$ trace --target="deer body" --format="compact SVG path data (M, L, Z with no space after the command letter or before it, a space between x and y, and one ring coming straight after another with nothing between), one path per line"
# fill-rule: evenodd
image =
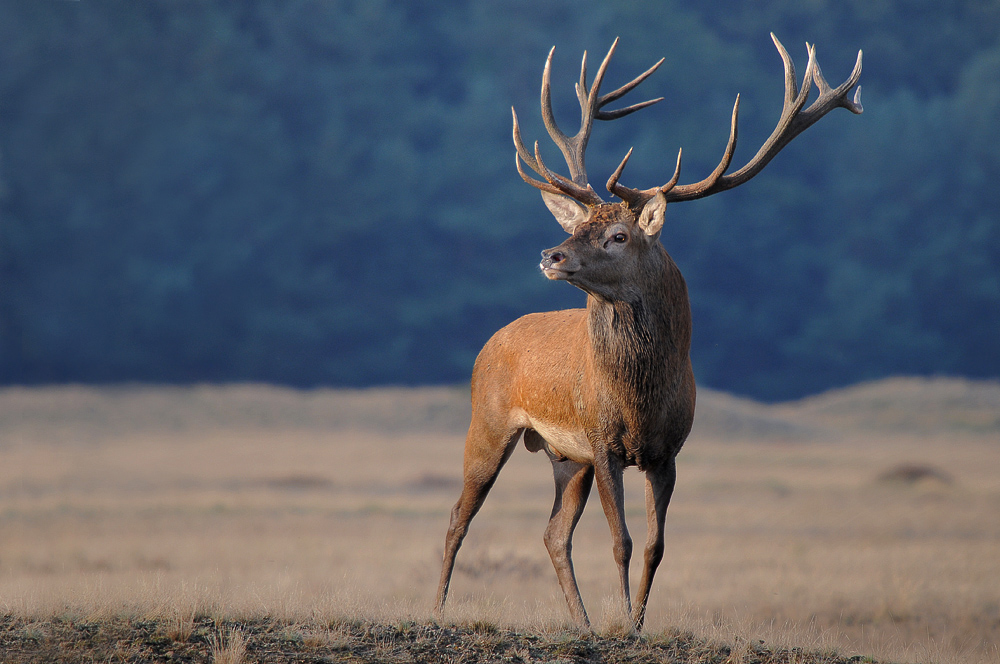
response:
M486 418L494 430L525 430L525 445L532 451L546 448L551 454L581 463L594 463L596 447L607 449L620 457L625 466L656 467L670 461L680 448L694 419L694 380L689 357L691 319L685 282L675 264L660 246L649 266L645 266L634 289L629 289L629 300L589 295L587 308L526 315L499 331L482 349L474 368L472 381L473 419Z
M611 532L614 558L619 572L622 603L636 630L642 627L652 579L663 555L665 516L676 479L676 458L692 426L695 406L695 383L690 359L691 313L684 278L659 241L668 202L701 198L740 185L757 174L786 143L837 105L861 113L859 95L851 102L845 96L860 76L861 57L848 81L833 91L820 74L812 46L803 88L799 92L791 59L775 38L785 65L785 104L777 128L755 157L736 173L725 175L734 154L739 98L734 109L729 141L720 165L702 182L679 186L680 154L673 177L664 186L635 190L617 183L632 150L607 182L609 191L623 200L618 203L604 203L587 181L583 156L594 119L613 120L660 101L652 100L614 111L601 110L647 78L660 63L613 92L600 96L599 87L615 44L602 63L591 88L586 85L586 53L577 90L582 112L581 130L571 139L554 124L549 98L551 51L543 74L542 112L547 130L566 158L570 178L553 173L543 162L536 143L533 155L523 146L515 113L514 132L518 171L526 182L541 190L544 201L570 237L558 246L542 252L541 270L549 279L566 281L587 293L587 308L526 315L500 330L487 342L476 360L471 380L472 416L465 444L463 492L451 512L434 615L442 616L457 553L471 522L520 439L531 452L545 451L554 469L555 499L544 539L574 622L583 630L591 627L576 581L571 558L571 538L595 481ZM634 465L644 472L648 530L634 611L630 600L629 567L633 546L625 523L623 469ZM803 108L814 81L821 95L809 108ZM522 160L545 181L530 178L521 167Z
M665 512L676 476L674 460L690 430L694 415L695 385L690 359L691 317L686 285L680 271L658 241L664 203L656 206L661 213L643 229L626 203L599 205L566 242L543 253L542 268L550 278L568 281L588 292L587 308L526 315L496 333L479 354L472 375L472 416L465 451L463 494L452 514L439 599L442 606L457 551L467 527L520 437L529 451L544 450L554 466L557 494L545 541L575 621L584 629L590 625L580 598L570 558L570 539L594 479L615 537L615 555L624 589L623 601L630 611L628 573L632 544L624 521L622 469L633 465L646 472L653 512L638 606L644 608L649 586L662 553Z

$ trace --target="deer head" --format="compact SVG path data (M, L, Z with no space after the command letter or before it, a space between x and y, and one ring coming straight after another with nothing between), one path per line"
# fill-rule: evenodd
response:
M576 91L581 109L581 127L574 137L567 136L557 127L551 107L550 76L554 46L545 63L541 94L542 117L550 137L561 150L569 170L569 178L552 171L544 164L536 141L533 155L524 147L516 114L512 108L517 171L526 182L541 190L544 203L571 237L559 246L542 252L541 270L548 278L566 280L591 294L615 298L623 291L631 291L647 271L644 264L658 261L663 250L658 240L668 202L694 200L732 188L751 180L791 140L838 105L858 114L862 112L859 85L852 101L847 95L860 78L862 63L861 51L850 78L834 90L825 81L816 59L815 47L807 44L809 58L801 90L798 85L793 62L774 34L770 35L784 63L785 89L783 109L775 130L753 158L735 173L725 174L731 164L737 140L739 95L734 105L728 142L720 163L707 178L693 184L679 185L682 154L679 150L674 173L664 185L642 190L630 188L618 182L632 152L631 148L607 182L607 190L622 201L618 203L606 203L589 184L584 163L584 155L594 120L614 120L661 101L657 98L612 111L603 110L604 106L621 98L652 74L663 63L662 59L633 80L604 96L599 93L607 66L618 44L616 39L601 64L591 87L587 86L587 60L585 52ZM820 95L808 108L804 108L814 83ZM522 162L545 180L533 179L522 169Z
M644 286L656 286L649 277L661 274L666 254L657 239L663 224L666 201L662 194L658 193L645 203L637 214L625 203L602 203L582 213L574 212L580 220L572 226L571 237L558 246L542 252L541 269L547 278L557 280L565 280L590 294L606 300L625 300L641 294Z

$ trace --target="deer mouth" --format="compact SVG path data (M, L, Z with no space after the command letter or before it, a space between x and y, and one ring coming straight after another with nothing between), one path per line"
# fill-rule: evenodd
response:
M575 274L575 270L567 270L549 265L541 264L540 269L545 277L551 280L567 280Z

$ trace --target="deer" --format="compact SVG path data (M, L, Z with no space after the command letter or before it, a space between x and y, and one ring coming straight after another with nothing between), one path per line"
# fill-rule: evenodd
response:
M587 179L584 156L594 120L612 121L661 101L661 97L614 110L604 110L649 77L664 60L610 93L599 94L605 72L619 42L616 38L588 87L585 51L576 90L581 110L581 126L572 138L558 128L551 106L550 77L555 46L548 54L542 75L541 110L544 126L565 159L568 176L551 171L543 161L537 140L531 152L523 144L516 111L512 107L516 170L523 180L539 190L546 206L570 237L556 247L542 251L541 271L549 280L564 281L586 292L586 308L527 314L495 333L478 354L471 377L471 418L464 449L462 492L450 515L433 617L441 622L457 554L471 523L520 439L530 452L544 451L552 465L556 496L543 538L573 622L582 632L592 630L571 562L572 537L595 481L611 534L613 554L620 582L622 606L636 632L642 629L653 578L663 557L665 517L676 481L676 458L692 427L697 392L690 354L692 319L685 279L660 240L667 203L696 200L739 186L753 178L794 138L837 106L862 114L860 87L848 98L861 76L862 51L848 80L833 90L821 73L814 45L807 44L808 62L800 89L790 55L772 32L771 37L784 63L784 104L774 131L745 166L727 175L735 152L740 96L733 106L728 142L719 165L703 180L680 186L681 150L672 176L664 185L636 190L618 182L632 153L630 148L605 185L618 202L602 200ZM634 608L630 598L629 571L633 545L625 520L623 470L634 465L643 473L648 532ZM813 84L819 94L806 108ZM523 162L541 179L526 174Z

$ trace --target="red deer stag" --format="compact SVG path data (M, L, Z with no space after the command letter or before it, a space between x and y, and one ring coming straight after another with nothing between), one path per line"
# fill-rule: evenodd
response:
M607 189L622 202L606 202L591 188L585 171L584 154L594 120L614 120L659 101L655 99L616 110L601 110L636 87L659 67L663 60L612 93L598 94L616 39L589 88L585 53L576 90L582 112L581 128L570 138L556 126L550 103L551 50L542 77L541 108L546 129L565 157L570 177L554 173L544 164L536 141L533 153L524 148L515 112L512 125L517 169L524 181L540 190L547 206L571 237L557 247L542 252L541 270L548 279L564 280L588 293L586 308L525 315L497 332L479 353L471 379L472 416L464 451L464 487L450 517L434 615L441 619L457 552L470 524L520 437L529 451L544 450L553 465L556 496L544 539L573 620L583 630L590 628L571 561L571 539L595 479L611 533L624 606L637 630L642 628L651 582L663 555L665 515L675 482L675 459L690 430L695 410L695 384L690 360L691 316L685 280L659 241L667 202L696 200L740 185L754 177L788 142L838 105L861 114L860 86L852 101L847 96L861 74L861 52L849 80L832 90L821 73L813 46L808 45L808 63L800 91L791 59L779 41L771 35L785 65L784 106L775 130L747 165L727 175L736 144L739 96L733 109L729 140L721 161L706 180L679 186L680 152L672 178L662 186L639 190L618 183L631 149L607 182ZM634 465L644 472L648 530L643 569L634 611L630 602L629 566L632 549L623 502L623 468ZM813 83L818 89L818 99L805 108ZM521 168L522 161L543 179L533 179Z

